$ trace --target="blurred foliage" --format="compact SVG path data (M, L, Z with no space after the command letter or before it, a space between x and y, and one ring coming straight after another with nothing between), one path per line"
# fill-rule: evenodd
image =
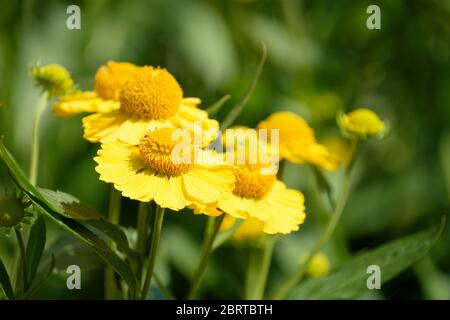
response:
M201 96L205 108L227 93L232 97L218 114L219 120L244 93L258 62L261 40L267 45L268 60L254 93L237 123L253 126L275 110L291 110L305 117L315 129L320 142L339 135L335 122L335 112L360 107L371 108L389 122L392 129L390 137L383 141L368 143L357 166L357 177L343 219L339 235L326 249L334 268L348 258L348 253L359 252L434 224L449 211L450 187L450 1L433 0L357 1L236 0L202 1L160 0L76 1L81 9L81 30L68 30L66 9L73 1L6 0L0 2L0 134L5 136L5 143L24 169L28 168L31 125L39 91L28 77L28 68L33 62L58 63L67 67L82 89L92 88L94 71L105 61L110 60L165 66L174 74L185 90L185 96ZM47 113L41 132L42 145L39 185L46 188L64 190L105 213L108 200L108 186L98 180L93 160L97 147L83 140L79 117L60 120ZM318 193L312 170L305 166L287 165L284 174L288 185L305 192L308 217L302 231L282 238L278 244L269 284L274 284L297 265L300 257L315 239L324 214L323 197ZM169 214L163 231L162 254L157 270L166 281L171 281L177 295L183 295L193 269L205 219L182 213ZM370 295L369 298L447 298L450 284L450 234L448 226L428 259L389 283L381 294ZM245 270L246 248L236 251L226 247L216 252L206 275L205 298L240 297ZM65 274L57 274L35 295L44 298L100 298L98 268L93 268L83 280L83 290L79 292L64 291ZM366 29L366 7L377 3L381 8L382 30ZM0 255L8 265L12 263L13 241L0 234ZM130 226L135 224L136 203L126 200L122 224ZM49 223L48 247L60 244L61 231ZM0 165L0 193L13 186L5 167ZM77 262L102 265L97 258L86 257L79 253ZM338 173L327 174L336 189L343 177ZM70 239L78 253L87 251L79 241Z

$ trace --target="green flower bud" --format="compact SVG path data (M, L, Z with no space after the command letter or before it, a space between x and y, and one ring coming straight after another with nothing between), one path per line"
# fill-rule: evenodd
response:
M64 95L73 91L74 89L74 83L69 73L63 66L55 64L49 65L32 67L30 71L31 77L35 80L37 84L41 86L48 91L50 96L59 96Z
M4 196L0 198L0 227L13 227L19 224L26 215L23 205L20 199L13 196Z

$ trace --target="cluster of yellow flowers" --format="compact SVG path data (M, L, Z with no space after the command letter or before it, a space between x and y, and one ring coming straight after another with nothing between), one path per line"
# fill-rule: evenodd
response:
M278 165L278 161L285 159L294 163L309 163L327 170L335 170L340 162L325 147L317 142L313 131L302 117L290 112L276 112L257 125L257 129L280 130L275 144L270 134L266 140L260 139L256 130L242 127L234 132L243 132L244 149L249 153L254 146L265 149L268 155L276 152L279 159L264 163L260 160L250 162L248 157L244 157L244 161L228 160L227 153L235 151L225 148L221 153L206 147L220 137L218 120L210 119L207 112L197 107L202 101L194 97L184 97L183 90L173 75L163 68L148 66L141 67L130 63L110 61L99 68L95 76L94 91L74 92L62 95L53 106L54 114L62 117L80 113L92 113L83 118L84 138L93 143L102 143L95 160L101 180L110 183L126 197L143 202L153 201L161 207L177 211L187 207L197 214L216 216L226 213L232 219L247 219L246 223L236 237L246 235L246 226L251 225L248 234L286 234L297 230L305 219L304 195L300 192L289 188L277 178L277 170L263 172L269 166ZM383 122L377 123L370 111L362 111L363 114L346 115L341 122L351 132L359 133L367 121L370 127L364 134L374 134L382 129ZM184 143L182 153L193 156L190 162L173 162L173 153L183 142L183 136L193 137L201 132L201 144ZM238 137L225 133L221 141L227 145Z

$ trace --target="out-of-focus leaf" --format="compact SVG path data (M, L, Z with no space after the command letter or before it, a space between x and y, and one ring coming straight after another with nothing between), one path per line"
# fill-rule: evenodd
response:
M450 201L450 132L447 132L443 137L440 142L439 154L440 158L441 165L444 176L446 182L448 198Z
M273 63L290 71L314 67L320 59L320 51L312 40L306 36L294 33L283 25L267 17L260 15L254 14L248 16L246 23L247 34L251 40L255 43L265 42L270 49L269 58Z
M104 241L78 221L64 217L64 213L61 210L60 206L56 205L50 201L36 188L29 182L25 175L4 145L2 140L0 140L0 155L10 171L11 176L19 188L21 188L39 210L57 224L87 244L119 274L128 285L133 293L137 288L137 281L129 265L116 254Z
M37 188L40 192L46 199L59 208L59 212L61 212L65 217L72 218L76 220L98 220L102 218L102 215L87 205L81 202L75 197L59 190L55 191L47 189L41 188Z
M243 220L241 219L237 219L231 228L219 233L216 238L213 244L213 250L215 250L221 246L228 241L243 222Z
M46 229L45 222L42 216L40 214L31 228L26 248L27 274L28 279L25 279L27 286L31 284L36 274L40 262L43 254L46 241Z
M181 2L178 1L177 19L179 39L178 40L187 62L192 68L196 72L203 78L203 82L210 88L214 88L228 80L233 76L236 70L236 55L231 36L223 19L213 6L206 2L185 1Z
M200 251L200 246L195 241L190 234L185 231L185 230L178 227L168 226L165 230L164 234L162 235L165 240L161 242L162 246L162 253L165 244L170 243L165 250L169 256L171 262L177 270L187 278L192 278L196 268L198 254Z
M4 292L9 299L14 299L14 296L12 287L9 276L5 267L2 260L0 258L0 283L2 287Z
M440 236L445 224L444 219L439 226L433 227L421 232L399 239L393 241L378 248L360 255L350 260L337 270L324 278L306 280L305 282L297 287L289 297L296 299L352 299L357 298L368 291L367 284L367 279L371 275L367 273L367 268L372 265L378 266L381 271L381 283L385 283L416 262L428 252Z

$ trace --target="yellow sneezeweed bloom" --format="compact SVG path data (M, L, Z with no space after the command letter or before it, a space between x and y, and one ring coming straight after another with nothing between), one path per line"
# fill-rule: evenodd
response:
M244 220L243 219L239 226L233 234L232 239L239 241L252 240L258 239L265 235L264 231L265 223L259 219L253 218L249 218ZM235 223L239 220L227 214L225 216L221 226L221 232L225 231L233 227Z
M66 95L61 95L59 100L53 106L54 114L60 117L64 117L82 113L89 113L108 112L120 109L119 94L121 88L125 82L139 67L133 64L125 62L118 62L108 61L105 65L101 66L96 73L95 78L95 91L89 91L77 92Z
M178 210L188 207L197 208L201 206L216 205L219 198L226 196L231 192L234 182L232 167L210 153L201 149L199 145L187 144L179 150L174 150L183 144L176 132L189 133L184 129L162 128L147 132L136 144L130 144L119 140L103 142L95 160L97 164L96 170L100 175L100 180L110 183L126 197L144 202L155 201L160 207ZM203 213L213 215L221 214L220 212L207 210ZM179 151L180 159L173 157ZM188 161L179 161L184 158ZM195 213L199 213L198 209Z
M370 110L365 108L361 108L346 114L341 114L338 119L338 123L342 130L348 135L353 136L357 136L361 138L365 138L373 136L381 136L385 133L386 129L386 125L377 115L377 114Z
M330 262L328 258L324 253L320 252L313 256L307 267L306 274L311 277L316 278L322 277L327 275L329 273L330 269Z
M275 129L279 129L279 145L280 159L286 159L294 163L310 163L322 167L327 170L333 170L337 169L338 164L336 160L325 147L317 142L314 133L313 129L309 127L306 121L301 117L291 112L276 112L271 115L265 120L261 121L256 128L270 130ZM272 136L268 135L269 139ZM269 142L273 143L270 139Z
M217 135L219 125L217 121L209 118L207 112L196 107L202 101L197 98L184 98L182 89L175 78L165 69L156 67L146 66L138 69L123 85L119 95L120 109L105 113L99 113L88 116L83 119L84 133L84 138L92 142L104 141L117 139L133 144L137 144L142 135L148 130L164 127L183 128L193 132L200 129L202 133L202 141L207 144L214 140Z
M259 154L259 150L267 150L265 147L265 142L259 139L257 133L243 135L247 138L257 139L256 143L247 141L243 144L246 155L242 157L235 155L231 160L234 165L235 186L229 198L219 199L218 204L218 208L224 212L236 218L254 218L263 222L263 232L270 234L275 234L277 233L286 234L299 229L299 225L303 223L305 218L304 196L301 192L292 189L288 189L283 182L277 180L276 175L271 158ZM229 145L229 137L227 133L224 138L226 145ZM227 150L227 161L230 161L228 154L237 150ZM251 132L256 132L252 129L247 129ZM232 139L237 138L233 134ZM265 162L269 159L269 163Z
M74 83L69 73L63 66L55 64L51 64L51 65L32 67L30 71L31 77L35 80L37 84L41 86L48 91L50 96L57 96L66 94L72 91L74 87Z

